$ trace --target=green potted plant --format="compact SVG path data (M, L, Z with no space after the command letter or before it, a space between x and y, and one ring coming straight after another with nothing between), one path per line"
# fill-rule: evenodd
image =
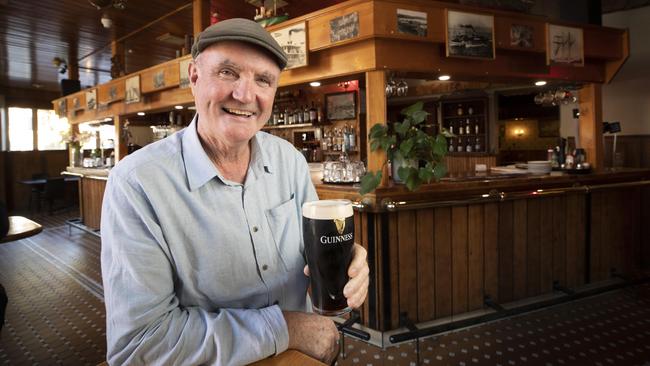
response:
M429 183L432 179L438 180L444 176L447 172L443 159L447 151L447 141L445 135L450 136L446 130L435 136L425 133L421 128L429 113L423 110L423 102L420 101L403 109L401 113L404 117L403 122L396 122L391 125L375 124L369 131L370 147L372 151L383 149L387 154L387 158L393 165L397 165L396 173L398 178L412 191L416 190L424 183ZM369 171L361 180L361 194L366 194L376 189L382 178L382 169L376 172Z

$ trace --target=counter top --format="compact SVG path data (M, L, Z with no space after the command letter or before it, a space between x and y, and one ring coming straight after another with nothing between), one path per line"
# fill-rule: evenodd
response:
M110 169L106 168L94 168L72 167L66 167L66 171L62 173L64 174L69 173L75 175L79 175L83 177L100 177L105 178L109 176Z
M364 202L367 206L377 209L377 203L385 200L414 202L439 201L477 197L494 192L523 192L531 190L568 188L579 186L589 186L646 180L650 180L650 169L625 168L595 170L587 174L570 174L562 172L542 175L526 174L496 174L488 172L484 173L455 174L444 178L439 182L424 185L416 192L409 192L404 185L392 183L385 187L379 188L374 192L361 197L358 192L359 184L349 185L315 184L320 199L342 198Z

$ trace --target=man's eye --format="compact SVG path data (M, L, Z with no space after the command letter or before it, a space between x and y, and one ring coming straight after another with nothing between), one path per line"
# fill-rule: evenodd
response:
M222 76L230 78L235 77L236 75L232 70L224 69L219 71L219 75Z
M257 82L259 86L271 86L271 84L270 80L263 78L259 78Z

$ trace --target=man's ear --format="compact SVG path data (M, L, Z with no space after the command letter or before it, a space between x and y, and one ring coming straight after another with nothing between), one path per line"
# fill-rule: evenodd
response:
M195 61L193 60L189 63L188 68L188 74L192 95L194 95L194 88L198 79L198 69Z

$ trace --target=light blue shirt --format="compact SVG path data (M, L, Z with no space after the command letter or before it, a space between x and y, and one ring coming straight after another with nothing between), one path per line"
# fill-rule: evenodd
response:
M110 364L169 365L236 365L245 364L285 351L288 346L288 330L281 310L306 311L306 291L308 280L303 273L304 261L301 216L302 203L317 199L305 159L289 142L260 131L251 141L251 159L244 185L225 180L203 150L196 131L198 119L196 115L189 127L165 139L147 146L123 159L110 173L103 200L101 227L102 245L101 259L107 319L107 356Z

